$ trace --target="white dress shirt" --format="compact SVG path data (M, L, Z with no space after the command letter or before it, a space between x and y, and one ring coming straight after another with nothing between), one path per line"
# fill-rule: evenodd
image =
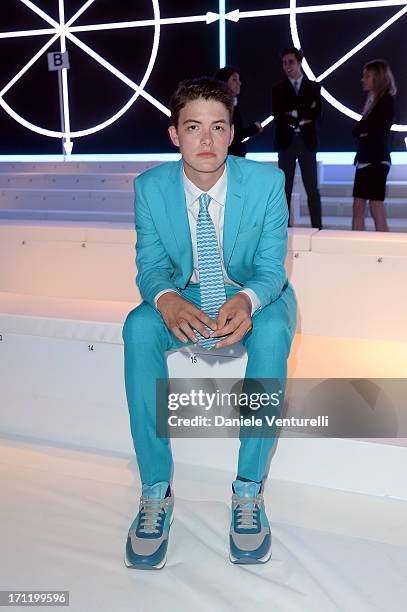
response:
M299 79L293 79L289 77L288 77L294 89L295 89L294 83L298 84L297 96L298 95L302 82L303 78L303 74L302 73ZM300 120L299 125L300 126L304 125L308 123L312 123L312 119L304 119ZM289 112L289 114L294 117L298 117L298 112L297 110L293 110ZM300 133L301 131L299 127L298 127L293 131L296 133Z
M301 76L297 79L293 79L289 77L288 77L295 91L295 87L294 83L297 83L298 87L296 91L297 96L298 95L301 85L303 78L303 74L301 74ZM295 110L290 111L290 115L296 118L298 117L298 112L295 108ZM301 131L299 127L296 127L294 131L296 133L300 133Z
M224 213L226 200L227 184L227 172L225 167L223 174L208 192L204 192L190 181L187 176L183 172L183 178L186 201L192 246L193 258L193 271L190 280L191 283L199 283L199 272L196 231L199 212L199 198L203 193L207 193L212 198L207 209L214 225L217 239L223 277L225 285L234 286L240 286L228 277L225 268L223 256L223 243ZM260 302L255 292L249 288L240 290L248 295L252 304L252 315L260 306ZM160 296L169 291L175 291L172 289L160 291L155 297L154 301L157 308L157 302Z
M301 74L301 76L297 79L293 79L289 77L288 77L294 89L295 89L294 83L297 82L298 84L298 89L297 91L299 92L302 82L303 78L303 74Z

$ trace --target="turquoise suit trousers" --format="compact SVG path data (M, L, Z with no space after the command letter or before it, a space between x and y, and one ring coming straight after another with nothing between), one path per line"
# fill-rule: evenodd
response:
M128 314L123 330L125 369L125 381L130 420L130 427L142 483L152 485L160 481L171 482L173 469L172 453L168 438L156 437L156 378L165 379L168 375L165 352L187 345L177 339L167 328L159 312L149 304L144 302ZM296 326L297 312L296 299L292 286L288 283L279 298L255 313L252 319L252 330L241 340L247 351L248 359L245 378L279 379L285 383L287 372L287 361ZM241 437L237 470L238 477L259 482L266 478L271 455L275 442L275 437ZM183 297L200 307L199 285L189 284L182 292ZM226 286L227 297L231 297L240 288Z

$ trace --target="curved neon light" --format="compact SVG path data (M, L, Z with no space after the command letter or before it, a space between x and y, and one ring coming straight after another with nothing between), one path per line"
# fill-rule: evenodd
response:
M323 87L321 89L321 95L333 106L342 113L359 122L361 115L352 110L340 102ZM291 34L293 45L298 48L301 48L301 44L298 32L296 16L297 9L296 4L296 0L290 0L290 18L289 16ZM318 80L309 65L305 57L301 63L305 73L311 80ZM407 125L399 124L393 124L391 128L392 131L401 132L407 131ZM405 14L405 8L402 14Z
M69 133L47 129L36 125L26 120L9 106L1 96L0 98L0 104L4 109L12 118L25 127L39 134L55 138L75 138L89 135L101 130L115 122L129 109L139 96L143 94L144 89L150 76L156 60L158 51L160 35L160 12L158 0L152 0L154 16L154 36L152 49L150 59L143 78L138 86L129 79L127 84L133 88L135 92L129 100L117 113L107 120L97 125L87 129ZM65 37L76 43L71 39L76 38L69 33L69 25L61 29L61 24L56 23L31 2L25 0L21 0L47 21L53 21L52 25L56 24L56 30L61 39ZM114 68L110 63L104 62L111 67L113 73L119 78L122 73ZM67 87L64 87L64 104L67 109ZM86 3L85 8L91 3Z

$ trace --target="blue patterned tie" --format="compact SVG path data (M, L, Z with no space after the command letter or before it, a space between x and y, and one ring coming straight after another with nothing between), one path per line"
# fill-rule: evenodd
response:
M219 251L215 228L208 211L208 208L211 198L207 193L203 193L199 198L199 203L200 207L197 224L197 241L198 263L200 286L201 308L212 320L216 321L220 307L226 300L226 295L222 271ZM212 348L214 344L220 341L220 338L205 338L197 332L200 346L208 350Z
M295 94L298 95L299 89L299 83L298 81L294 81L294 86Z

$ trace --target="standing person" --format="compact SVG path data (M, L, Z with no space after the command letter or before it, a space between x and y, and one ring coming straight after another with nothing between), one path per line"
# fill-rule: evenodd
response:
M234 135L233 140L228 150L229 154L241 157L245 157L247 151L246 144L241 141L247 138L260 134L264 130L261 124L258 120L244 128L243 120L238 100L242 84L240 79L240 75L235 67L229 65L219 69L215 73L214 78L221 81L226 82L233 95L233 101L234 105L233 114L233 119Z
M389 231L384 206L386 186L386 179L391 166L390 147L390 131L394 116L394 110L393 97L397 92L393 75L386 61L379 59L367 63L364 67L361 82L363 89L367 95L362 117L352 131L358 142L355 160L356 169L353 192L353 211L352 230L365 230L365 215L366 201L369 200L370 211L374 221L376 231Z
M173 463L169 440L156 435L156 380L168 378L165 351L198 342L203 348L224 347L241 341L247 349L248 361L245 376L249 379L278 379L284 388L288 357L296 323L296 298L287 278L284 265L287 249L287 213L283 173L273 167L226 154L233 137L233 98L228 88L218 81L203 77L180 83L171 100L170 138L183 155L180 161L166 163L146 171L135 179L135 192L137 284L144 301L128 315L123 329L126 389L132 434L142 483L140 510L129 529L125 561L128 567L139 569L157 569L164 566L174 501L171 482ZM241 436L236 480L232 484L232 520L230 530L230 560L235 563L264 563L271 555L271 532L264 508L263 489L275 437Z
M309 80L303 73L301 67L303 52L293 46L282 51L281 56L283 70L287 77L272 87L272 110L275 121L275 136L274 147L278 154L279 167L284 171L286 179L286 196L289 209L290 204L296 164L298 158L303 182L307 195L308 205L312 227L322 229L321 210L321 201L318 186L316 153L318 145L317 130L317 121L321 114L321 103L320 84Z

